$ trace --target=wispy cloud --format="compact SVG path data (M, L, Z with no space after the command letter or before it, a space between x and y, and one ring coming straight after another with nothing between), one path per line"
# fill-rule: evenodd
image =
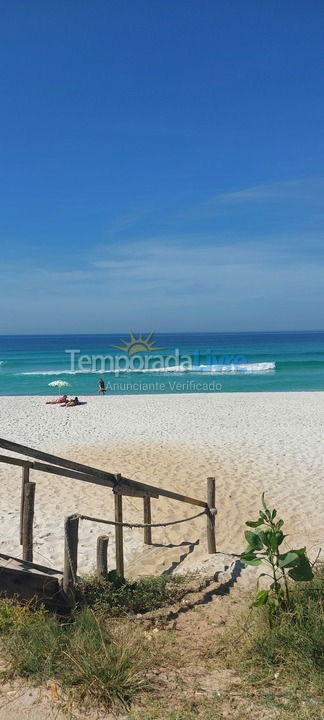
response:
M148 203L140 203L132 206L122 213L116 216L112 221L108 229L109 234L114 235L127 232L131 228L137 225L144 220L154 211L154 206Z
M288 238L285 243L262 238L257 242L242 238L238 247L208 236L190 234L185 236L161 236L101 249L100 257L93 260L80 302L79 313L82 312L82 322L93 315L94 329L99 329L96 309L100 306L109 328L117 331L130 326L139 329L153 327L163 330L188 330L196 327L208 329L246 329L310 327L310 316L314 327L322 327L320 307L324 297L323 283L324 256L318 252L314 258L305 257L304 238ZM62 291L65 296L67 278L61 277ZM319 247L318 238L313 238L314 246Z
M289 180L257 185L239 189L234 191L219 193L211 197L196 208L197 212L206 212L210 214L214 212L218 212L228 206L235 206L250 205L264 203L275 203L284 204L293 202L307 204L309 203L319 205L323 208L324 178L305 178L303 179Z
M19 324L15 332L32 332L36 325L38 332L96 332L149 329L172 330L212 329L216 330L255 329L319 328L323 327L322 310L324 303L324 250L322 234L306 232L281 232L253 235L216 231L149 235L131 241L119 240L94 249L87 261L68 269L51 269L31 261L0 266L0 333L12 331L12 317L17 317Z

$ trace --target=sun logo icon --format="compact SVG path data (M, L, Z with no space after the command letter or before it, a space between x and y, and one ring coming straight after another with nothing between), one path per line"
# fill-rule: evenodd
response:
M130 337L129 342L121 338L121 342L124 345L112 345L111 347L127 352L130 357L138 353L147 353L155 351L162 350L162 347L156 347L156 342L153 338L154 334L153 332L150 333L144 338L141 332L136 339L135 335L130 331Z

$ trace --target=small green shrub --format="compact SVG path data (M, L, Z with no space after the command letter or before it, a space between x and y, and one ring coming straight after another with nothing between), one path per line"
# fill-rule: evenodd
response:
M111 628L91 611L85 608L78 613L77 618L70 629L67 644L61 655L60 664L60 675L66 687L76 688L79 697L93 700L99 704L111 707L118 701L127 707L139 691L144 689L147 684L145 670L145 664L142 645L139 641L138 632L131 631L119 627L118 634L112 632Z
M253 607L261 607L267 603L269 607L269 620L272 621L273 613L282 605L288 606L290 601L290 593L288 579L307 582L313 579L313 572L306 553L306 548L294 549L281 553L281 545L286 536L282 531L284 521L277 518L277 509L270 510L265 501L263 492L262 497L263 510L259 510L259 518L255 521L247 521L246 525L253 529L244 532L248 545L241 557L242 562L247 565L257 566L265 562L270 572L264 572L260 574L259 579L263 577L270 577L272 581L269 589L258 590L253 603Z
M5 646L11 662L11 666L17 674L24 676L31 676L41 682L56 673L56 661L61 652L65 640L62 627L56 617L49 614L44 609L34 610L30 607L15 606L11 604L1 603L0 617L5 614L11 618L11 622L1 626L1 632L5 631Z
M324 672L324 608L323 604L324 590L324 575L319 573L310 585L302 584L291 591L289 608L283 609L278 613L276 623L270 632L268 626L263 622L254 627L260 634L254 633L253 640L254 651L269 666L285 665L287 669L293 664L295 673L298 667L300 672L307 672L312 669Z
M108 708L119 702L125 707L129 706L135 695L147 686L146 673L149 652L145 645L146 641L142 629L129 628L129 624L108 623L109 617L123 616L130 612L142 613L173 602L184 595L183 580L170 577L146 577L137 581L127 581L111 571L107 580L99 582L95 577L80 582L79 593L79 607L69 619L57 617L44 609L18 603L12 600L0 600L0 632L1 644L9 661L11 672L41 682L54 678L66 688L77 694L78 698L95 702Z
M281 697L289 701L290 712L283 716L288 718L294 717L317 718L322 717L320 710L323 706L324 654L324 567L319 566L315 572L313 580L306 583L298 583L291 588L289 607L281 606L276 615L276 621L270 627L266 605L257 612L251 610L248 617L240 618L237 626L231 629L225 639L223 650L230 666L239 670L252 694L256 692L259 699L267 699L271 693L280 707ZM299 715L301 699L305 707L305 715ZM271 691L271 687L277 690L275 694Z
M115 616L124 615L129 612L136 613L143 613L160 607L167 604L171 604L183 596L183 579L175 576L148 576L135 581L126 580L112 571L106 580L99 581L96 577L91 577L80 582L79 589L80 593L79 597L81 602L85 602L87 606L92 607L96 612L100 612L108 616Z
M0 604L0 631L1 647L9 663L9 674L17 674L28 677L37 682L43 682L53 678L65 688L70 690L80 699L109 708L119 702L126 708L137 693L146 687L146 669L147 659L143 634L139 638L139 630L116 627L112 628L103 619L88 608L77 611L68 621L51 614L43 608L37 609L27 606L22 606L12 600L2 600Z

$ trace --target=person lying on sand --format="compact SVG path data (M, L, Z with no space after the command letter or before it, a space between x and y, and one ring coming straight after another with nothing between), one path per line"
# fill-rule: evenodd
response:
M63 396L55 400L45 402L47 403L45 404L60 404L64 403L64 405L67 401L67 395L63 395Z
M64 407L71 407L76 406L82 404L79 401L78 397L73 398L75 399L65 402Z

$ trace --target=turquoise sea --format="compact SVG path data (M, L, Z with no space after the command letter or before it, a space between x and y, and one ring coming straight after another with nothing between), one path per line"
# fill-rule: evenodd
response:
M139 394L193 392L243 392L324 390L324 332L297 332L259 333L220 333L156 334L145 343L148 334L143 334L142 341L131 341L129 335L94 335L0 336L0 395L56 395L60 390L57 386L49 386L53 382L69 383L62 390L71 395L96 395L99 376L103 378L109 394Z

